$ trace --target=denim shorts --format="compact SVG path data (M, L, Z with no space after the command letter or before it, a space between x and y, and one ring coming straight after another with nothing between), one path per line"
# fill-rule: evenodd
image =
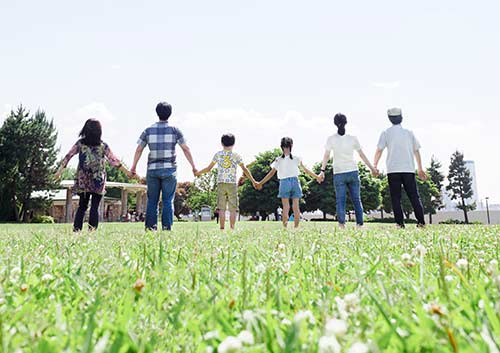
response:
M293 198L291 199L298 198L302 198L303 194L302 195L302 191L298 177L289 177L291 178L280 179L279 190L278 198Z

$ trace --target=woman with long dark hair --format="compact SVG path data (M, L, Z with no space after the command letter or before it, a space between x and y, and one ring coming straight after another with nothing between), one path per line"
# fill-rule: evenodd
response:
M341 228L345 228L346 202L346 195L348 190L354 207L357 225L361 227L363 224L363 210L360 192L360 181L357 163L354 158L354 152L357 151L361 159L369 168L373 174L377 174L378 172L369 161L363 152L357 137L346 134L347 119L345 115L339 113L334 116L334 123L337 127L337 133L329 137L326 144L324 156L321 169L320 178L324 180L325 169L331 154L333 151L333 178L336 196L337 219Z
M107 162L114 167L120 169L130 176L131 174L121 163L119 159L114 155L108 145L101 140L102 132L102 128L100 122L95 119L88 119L84 125L79 135L80 138L74 145L66 155L62 161L59 169L56 174L56 179L59 179L71 158L78 153L79 161L74 186L72 190L74 194L80 195L79 206L76 213L74 221L73 230L77 232L82 230L84 216L90 200L91 204L89 219L89 229L93 230L97 229L99 220L98 207L105 192L106 172L105 167Z

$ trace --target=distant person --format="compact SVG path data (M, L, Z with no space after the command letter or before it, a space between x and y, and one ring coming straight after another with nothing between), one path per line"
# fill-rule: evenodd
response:
M158 215L158 205L160 198L160 192L162 195L162 230L170 231L173 223L173 202L177 183L176 174L177 169L176 158L176 145L179 144L187 160L190 164L194 173L197 172L190 150L182 133L178 128L169 125L168 121L172 113L172 109L171 105L165 102L160 102L156 107L156 112L159 118L157 122L145 129L139 137L138 144L135 154L131 172L135 174L137 165L146 146L150 149L148 161L146 180L148 197L146 210L145 225L146 230L153 231L157 231Z
M282 216L283 209L280 207L278 207L276 211L277 217L276 221L280 221Z
M326 167L331 154L333 153L333 181L335 189L336 201L336 212L340 228L345 228L346 218L346 214L347 190L348 190L354 207L357 226L360 227L364 225L363 214L363 208L361 200L360 187L360 181L358 165L354 158L354 152L357 152L362 160L374 174L379 173L372 165L362 150L358 138L352 135L346 134L347 119L345 115L339 113L334 116L334 123L337 127L337 133L327 138L320 176L322 182L324 180Z
M210 164L205 168L196 173L196 176L200 176L205 173L209 172L217 164L217 207L219 214L219 219L220 229L224 230L225 226L226 210L229 209L230 213L230 228L235 229L236 215L239 210L238 190L237 169L239 165L247 178L249 178L255 187L256 183L251 173L245 165L240 155L234 152L235 138L234 134L224 134L221 139L221 144L223 149L215 154Z
M219 218L220 212L219 214L219 209L216 209L214 213L214 216L216 220L216 223L219 224Z
M72 193L79 195L79 205L75 217L73 227L73 231L78 232L82 230L84 217L90 200L91 205L89 216L89 229L94 230L98 228L99 220L99 205L105 193L106 173L106 163L125 172L130 177L132 176L130 171L124 167L120 161L112 152L109 146L101 140L102 132L102 128L100 122L94 119L88 119L79 134L80 139L76 142L61 162L60 167L55 176L58 180L73 156L79 154L79 161L76 173L75 183L72 189Z
M422 167L421 156L419 151L421 146L412 131L403 128L401 125L403 118L401 108L393 108L388 110L388 116L393 126L388 129L381 134L374 160L374 164L376 169L383 152L387 147L388 152L386 164L387 164L387 172L393 211L397 225L401 228L405 228L403 212L401 204L402 188L403 186L409 198L415 213L419 227L424 227L425 223L423 207L417 187L415 172L415 160L417 161L418 175L422 180L426 180L427 177Z
M305 167L300 157L292 155L293 140L289 137L283 137L280 146L282 151L282 155L276 159L272 165L272 169L257 185L257 189L261 189L263 185L267 182L277 173L280 184L278 196L282 202L283 210L282 219L283 225L286 229L289 220L290 204L290 199L292 199L292 205L294 217L294 227L298 229L300 221L300 213L299 202L303 195L299 180L300 168L307 174L314 178L319 182L321 178Z

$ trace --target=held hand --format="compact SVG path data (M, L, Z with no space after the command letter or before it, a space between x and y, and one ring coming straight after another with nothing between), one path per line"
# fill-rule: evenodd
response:
M136 175L136 167L134 164L130 169L130 174L132 175Z
M255 187L256 190L262 190L263 185L262 184L261 182L256 182Z
M373 176L376 177L377 177L381 174L380 173L378 169L374 167L371 171Z
M424 181L428 179L427 175L424 170L420 169L418 171L418 175L420 179Z
M316 177L318 183L322 183L325 179L325 174L326 173L322 172Z
M195 168L197 167L193 167L192 171L195 177L196 175L196 177L199 176L199 173L197 169Z

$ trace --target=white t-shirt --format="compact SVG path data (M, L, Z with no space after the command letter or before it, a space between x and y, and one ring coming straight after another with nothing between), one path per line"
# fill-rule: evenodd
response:
M292 154L293 159L290 158L290 156L285 156L285 158L280 157L279 156L271 166L277 170L278 179L283 179L293 177L298 177L300 173L299 166L301 162L301 158Z
M325 149L333 152L333 170L334 174L345 173L354 171L358 171L358 167L357 163L354 158L354 151L361 151L361 146L356 136L346 135L342 136L337 133L329 137L326 142Z
M412 131L405 129L400 125L394 125L382 133L379 140L378 149L383 150L387 148L388 151L386 164L387 168L387 173L415 173L415 168L414 153L420 149L420 144L414 135Z

